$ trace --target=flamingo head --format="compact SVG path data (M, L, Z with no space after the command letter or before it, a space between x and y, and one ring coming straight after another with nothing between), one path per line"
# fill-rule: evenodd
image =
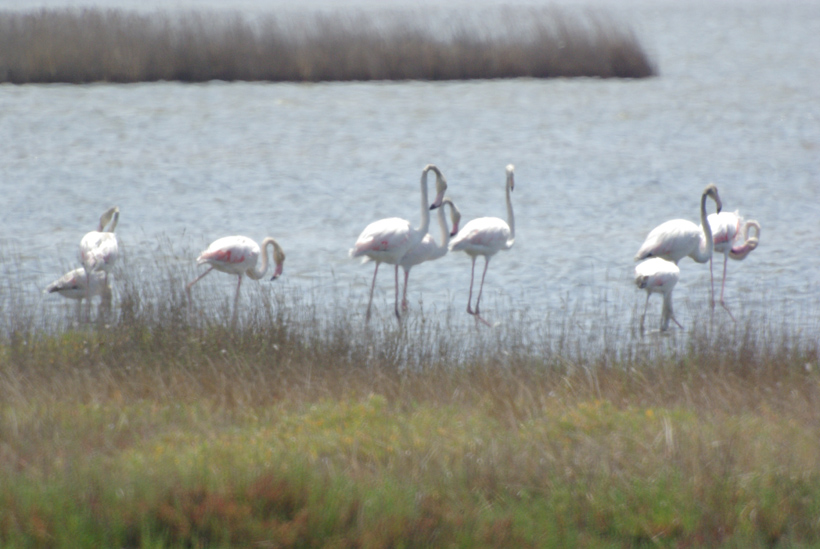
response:
M432 210L440 207L443 203L445 193L447 189L447 184L446 179L437 167L431 164L424 169L433 171L436 176L436 196L434 201L430 208Z
M722 209L722 202L719 195L717 187L713 184L709 184L704 190L702 196L704 201L706 197L711 197L716 203L717 213L720 213Z
M119 210L117 206L114 206L103 213L100 218L98 230L99 232L103 232L106 226L111 222L111 228L108 232L113 232L118 222Z
M451 237L456 235L458 233L461 216L460 211L451 199L448 197L443 199L443 204L450 206L450 215L451 219L452 227L450 234Z
M275 269L272 277L270 280L272 281L278 278L283 272L283 266L285 258L285 254L281 247L277 244L274 245L273 257L275 265Z

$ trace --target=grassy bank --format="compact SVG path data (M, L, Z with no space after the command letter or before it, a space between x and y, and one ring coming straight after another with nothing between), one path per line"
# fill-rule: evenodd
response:
M95 9L61 9L30 12L0 12L0 82L23 83L133 82L167 80L198 82L211 80L316 81L385 80L449 80L522 77L648 77L656 70L632 31L604 16L573 16L554 10L511 10L488 13L487 19L465 19L456 13L447 13L448 20L434 19L420 12L389 12L370 14L345 12L247 18L237 14L197 13L148 13Z
M403 329L377 323L370 331L350 319L346 305L323 310L263 287L236 330L229 330L229 314L220 303L198 303L193 323L186 322L183 283L170 271L148 283L120 278L116 311L89 325L71 326L73 308L63 317L38 318L23 292L6 293L0 349L0 541L4 547L411 547L415 546L526 547L724 546L729 547L816 546L820 541L820 382L817 339L765 320L737 324L700 324L677 336L628 339L617 327L601 326L623 340L617 347L591 341L570 319L551 321L552 329L529 331L534 319L509 319L502 327L462 333L447 328L447 319L413 313Z

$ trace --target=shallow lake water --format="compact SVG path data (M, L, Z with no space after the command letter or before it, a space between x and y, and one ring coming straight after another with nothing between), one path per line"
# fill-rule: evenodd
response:
M787 320L815 328L820 320L820 46L820 3L676 2L599 3L632 26L659 66L659 77L640 80L561 79L446 82L134 84L0 86L0 188L5 206L0 214L0 244L8 291L39 294L48 282L77 265L77 243L110 204L121 207L119 235L128 274L148 280L159 263L194 278L196 254L218 237L239 233L258 240L274 235L287 251L284 277L263 291L308 295L310 299L350 301L352 318L363 318L373 267L348 258L348 250L369 221L399 215L417 224L419 217L419 176L426 163L439 165L466 220L487 215L504 217L504 166L515 164L516 241L512 250L498 254L490 264L483 301L487 318L506 316L510 310L526 310L532 318L552 318L572 309L599 315L603 301L627 322L646 296L633 286L634 254L651 228L673 217L698 221L700 193L709 182L717 184L725 207L762 223L761 245L743 262L730 262L725 299L740 320L771 313L773 304ZM462 310L466 305L471 263L465 254L453 254L413 269L409 294L412 308ZM686 326L708 307L709 268L684 258L675 298L678 319ZM235 280L215 272L194 292L198 299L232 299ZM378 317L389 322L393 300L392 268L381 267L374 306ZM36 299L45 313L67 306L57 295ZM661 298L652 298L650 322L657 322ZM717 289L722 266L721 257L714 263ZM439 238L434 216L430 231Z

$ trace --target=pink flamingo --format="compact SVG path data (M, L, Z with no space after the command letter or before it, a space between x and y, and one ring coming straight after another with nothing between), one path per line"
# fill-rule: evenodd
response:
M651 293L663 293L662 319L660 331L667 331L670 318L679 326L683 328L674 316L672 302L672 292L679 279L680 269L675 263L661 258L655 257L642 262L635 267L635 283L639 289L645 289L647 293L644 311L641 320L640 327L643 334L644 321Z
M404 255L399 263L405 272L404 281L404 287L402 299L402 312L406 311L408 307L406 296L409 276L412 267L421 263L443 257L447 252L450 238L458 233L461 215L459 210L450 198L444 198L441 206L438 210L438 220L441 233L441 243L437 244L429 233L425 235L419 244ZM452 230L448 228L444 210L445 205L449 205L452 225Z
M698 263L710 262L711 294L711 304L714 308L714 287L712 273L712 259L713 247L712 230L707 220L706 207L706 198L712 198L716 203L718 213L722 208L722 203L715 185L710 184L704 189L701 199L701 226L684 219L670 220L658 226L651 231L635 256L636 261L654 257L660 257L676 264L684 257L688 256Z
M86 274L86 289L89 293L85 296L90 306L92 283L90 279L91 274L100 271L105 273L105 286L108 286L108 277L118 257L118 242L114 231L118 223L119 209L115 206L104 212L100 218L98 229L85 234L81 240L80 247L80 259Z
M758 246L761 226L756 220L745 220L735 212L722 212L715 214L711 214L707 217L713 236L714 252L724 254L723 275L719 302L734 321L733 315L724 302L724 291L727 272L727 266L728 258L742 260ZM749 229L754 229L756 236L749 237Z
M87 274L84 268L81 267L68 272L58 279L47 286L45 290L48 293L56 293L68 299L73 299L77 301L77 313L78 319L81 315L81 304L83 299L90 299L95 296L101 296L103 301L110 300L110 296L111 288L106 284L105 277L105 273L101 271L97 271Z
M264 276L268 268L268 254L267 249L269 245L273 248L273 260L275 264L275 270L270 280L274 280L282 274L285 255L281 247L274 238L268 237L263 240L261 247L253 240L244 236L227 236L219 239L211 243L206 250L201 253L197 260L197 265L209 264L209 268L186 286L189 308L191 303L191 287L215 269L219 271L238 276L238 280L234 302L234 312L231 324L235 325L238 317L238 302L243 275L247 275L250 279L259 280ZM262 265L257 267L258 259L262 253Z
M430 218L429 210L440 207L447 187L446 180L437 167L429 163L423 170L421 178L421 225L417 228L412 228L409 221L399 218L386 218L369 224L359 236L354 246L349 252L350 258L363 257L363 263L372 260L376 262L366 315L366 324L370 320L373 295L378 268L381 263L395 264L395 316L401 320L398 303L399 287L399 262L405 254L420 243L428 230ZM428 207L427 175L431 171L435 172L437 193L433 204Z
M463 251L471 257L472 262L471 281L468 299L467 312L485 324L491 326L480 314L479 305L485 278L489 262L493 255L502 250L509 250L514 244L515 233L513 208L511 202L511 193L514 189L514 166L511 164L506 167L506 178L505 189L506 193L507 221L494 217L484 217L471 220L450 243L450 251ZM485 263L480 288L475 306L475 312L471 307L472 295L474 280L476 256L484 255Z

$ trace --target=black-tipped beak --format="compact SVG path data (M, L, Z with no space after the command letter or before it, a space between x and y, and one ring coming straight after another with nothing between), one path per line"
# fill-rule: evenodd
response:
M431 205L429 209L432 210L436 209L436 208L440 207L441 204L435 204L435 203Z
M270 281L272 281L276 280L279 276L278 274L274 274L271 278Z

